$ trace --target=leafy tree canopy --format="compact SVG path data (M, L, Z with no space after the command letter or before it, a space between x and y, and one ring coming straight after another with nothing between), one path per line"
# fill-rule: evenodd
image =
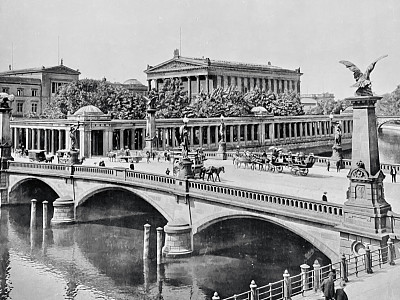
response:
M382 100L378 101L376 107L376 111L378 115L400 115L400 85L398 85L396 89L391 93L384 94Z
M119 85L112 84L109 82L90 79L83 79L62 86L58 91L57 95L50 105L43 110L42 118L65 118L68 112L72 114L82 107L89 105L95 106L105 113L111 113L112 118L125 119L144 119L146 110L146 99L141 95L135 93Z
M306 112L307 114L318 115L338 114L349 106L350 106L350 102L343 100L334 100L334 98L329 98L325 99L322 99L318 100L317 105Z

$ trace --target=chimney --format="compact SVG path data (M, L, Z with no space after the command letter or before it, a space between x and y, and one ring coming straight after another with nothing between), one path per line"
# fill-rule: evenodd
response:
M174 52L174 58L179 57L179 49L175 49Z
M9 66L9 70L12 70L11 63Z

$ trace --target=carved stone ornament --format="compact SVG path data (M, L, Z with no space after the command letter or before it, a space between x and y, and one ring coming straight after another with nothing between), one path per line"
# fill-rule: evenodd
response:
M192 65L185 63L181 62L177 62L175 61L161 67L160 69L178 69L186 67L194 67L194 65Z
M351 178L349 179L368 179L369 177L369 173L363 168L357 168L353 170L352 170L349 177Z

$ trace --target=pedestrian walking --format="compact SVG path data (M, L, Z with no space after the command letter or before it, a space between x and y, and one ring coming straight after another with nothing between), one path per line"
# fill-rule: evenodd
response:
M335 293L333 275L334 275L333 272L329 272L329 274L327 278L322 282L321 289L324 294L325 300L334 300L335 298Z
M170 171L168 167L165 172L167 176L168 175L170 174Z
M392 166L390 172L390 174L392 179L392 183L396 183L396 177L397 173L396 169Z
M146 152L147 163L150 163L150 159L151 155L149 151Z
M130 170L134 170L134 163L131 163L130 166Z
M330 160L327 160L327 170L329 173L330 167Z
M341 280L337 289L336 288L335 296L335 300L348 300L348 298L346 292L344 290L345 285L346 287L346 283L342 280Z
M156 151L152 152L152 157L154 162L156 156L156 152L154 152Z
M322 196L322 201L328 202L327 201L327 192L325 191Z
M341 161L339 160L337 161L336 162L336 166L337 172L340 172L341 166Z

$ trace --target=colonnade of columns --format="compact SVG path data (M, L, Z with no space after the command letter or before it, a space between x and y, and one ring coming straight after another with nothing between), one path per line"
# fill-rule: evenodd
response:
M67 132L68 129L64 129L32 128L24 128L12 127L12 133L13 147L14 149L23 147L26 149L31 149L44 150L49 153L55 153L57 150L64 149L70 146L69 136Z
M314 120L308 118L268 119L250 119L246 120L240 118L225 121L225 138L228 149L238 147L255 147L279 143L283 145L287 143L310 140L317 140L333 135L333 127L330 120ZM145 124L131 127L114 128L110 126L99 126L92 130L83 125L78 129L77 142L77 148L81 151L80 155L86 157L106 155L108 151L123 149L142 150L145 145ZM55 154L57 150L70 148L69 128L50 128L18 127L14 125L12 131L13 148L38 149ZM199 147L210 150L218 149L220 137L220 120L215 118L215 122L204 122L204 120L191 120L188 124L190 148L194 149ZM182 122L170 123L165 125L161 122L157 122L155 150L163 150L175 148L179 148L181 143L179 130ZM341 120L343 137L350 137L352 132L352 118Z
M300 93L300 80L293 79L272 78L266 77L262 78L221 75L197 75L193 76L183 76L168 78L171 79L181 79L185 89L188 93L189 97L196 94L199 94L200 92L209 93L217 87L221 87L226 88L230 86L234 86L238 88L239 91L244 92L252 91L257 87L266 91L270 90L275 93L280 93L291 90ZM153 88L159 91L160 86L167 78L157 79L148 79L148 87L150 91Z

